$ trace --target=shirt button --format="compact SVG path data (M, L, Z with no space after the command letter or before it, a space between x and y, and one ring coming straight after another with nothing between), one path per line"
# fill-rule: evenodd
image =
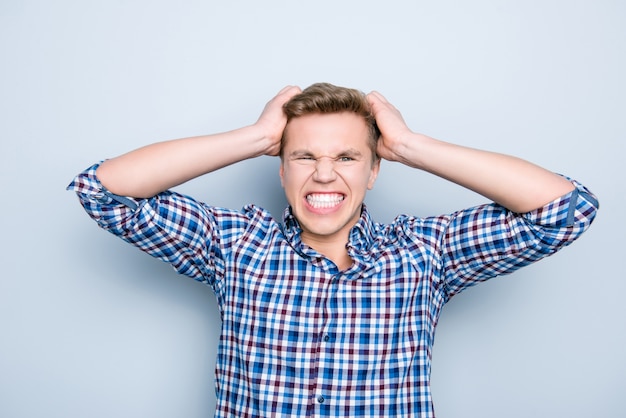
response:
M324 403L325 400L323 396L319 396L317 399L317 402L321 404Z
M329 335L325 335L323 338L323 341L328 342L330 339Z

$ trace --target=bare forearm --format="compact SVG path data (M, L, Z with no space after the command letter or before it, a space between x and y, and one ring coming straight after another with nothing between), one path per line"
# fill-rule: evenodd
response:
M440 141L420 134L412 134L402 153L405 164L424 170L472 190L516 212L522 213L538 208L555 199L573 190L574 186L566 179L550 171L517 157L469 148Z
M98 178L107 189L116 194L141 198L150 197L162 191L202 175L240 161L262 155L268 147L268 141L254 125L244 128L219 134L186 138L152 144L103 162L97 171Z
M564 178L527 161L511 156L469 148L437 140L411 131L404 121L399 111L378 92L371 92L368 97L381 134L377 148L378 155L386 160L402 162L407 165L426 171L470 189L518 213L527 212L541 207L553 200L573 190L574 186Z
M282 133L286 123L286 118L282 110L283 104L301 91L299 87L287 86L267 103L256 123L247 127L219 134L193 137L157 143L143 147L102 163L96 173L102 184L111 192L121 195L142 198L150 197L160 192L202 175L240 161L262 155L278 155Z

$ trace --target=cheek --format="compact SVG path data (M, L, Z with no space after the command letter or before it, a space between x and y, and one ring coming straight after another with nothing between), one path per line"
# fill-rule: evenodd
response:
M281 184L287 195L297 192L297 189L301 188L305 180L303 174L297 170L293 170L288 167L281 167L280 174Z

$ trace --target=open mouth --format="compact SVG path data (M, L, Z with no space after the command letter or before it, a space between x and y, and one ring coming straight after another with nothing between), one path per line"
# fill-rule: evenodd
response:
M334 207L338 205L343 201L345 197L343 194L335 193L313 193L306 196L306 199L309 205L317 209L330 208Z

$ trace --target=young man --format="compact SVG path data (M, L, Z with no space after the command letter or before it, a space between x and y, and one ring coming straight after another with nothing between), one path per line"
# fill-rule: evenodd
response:
M599 203L584 186L518 158L448 144L410 131L397 110L375 91L366 96L359 91L319 83L303 90L287 86L267 104L256 124L226 133L157 143L90 167L73 181L69 188L77 192L84 207L99 225L152 255L172 264L178 272L211 285L216 295L223 320L216 370L217 417L299 416L399 416L434 417L429 385L431 352L437 320L444 304L456 293L478 282L507 273L551 254L575 240L592 222ZM494 203L426 219L401 214L389 225L373 223L363 202L367 190L373 186L379 171L381 157L438 175L484 195ZM174 186L236 162L262 155L281 155L280 176L289 204L281 224L263 209L250 205L238 211L213 207L168 190Z

